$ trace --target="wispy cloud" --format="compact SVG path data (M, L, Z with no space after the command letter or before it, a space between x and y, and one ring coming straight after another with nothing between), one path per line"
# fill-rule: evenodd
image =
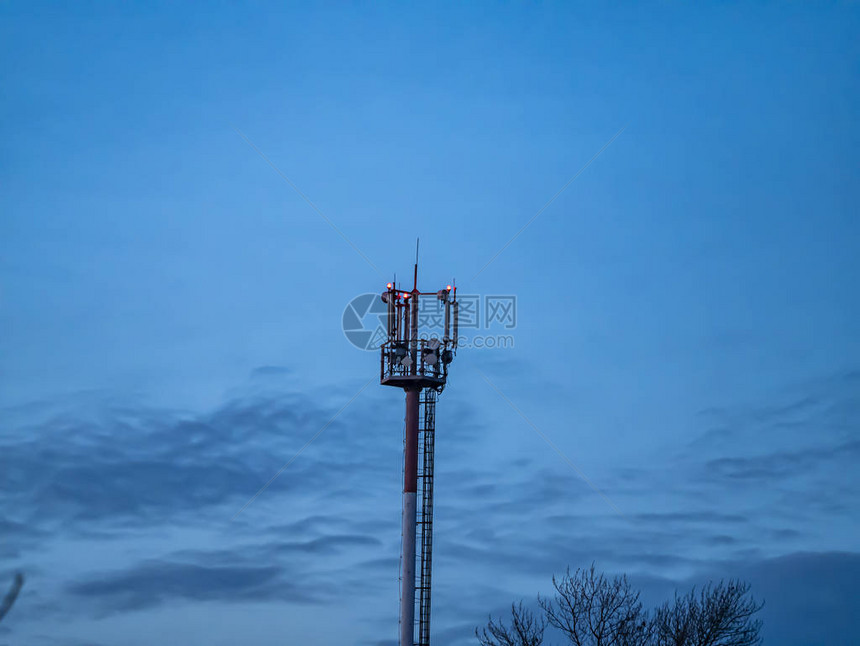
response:
M27 567L41 590L40 615L60 612L73 599L80 616L121 615L134 609L159 608L176 603L281 602L300 605L339 606L349 594L365 600L368 626L383 627L392 620L396 598L402 417L398 407L378 405L378 395L359 399L272 485L272 493L231 524L228 515L323 424L339 404L317 395L286 390L275 393L252 389L243 391L212 411L193 414L111 403L92 413L16 411L0 452L4 541L7 557ZM552 453L491 455L479 462L488 431L464 402L454 397L443 400L446 414L457 420L457 432L440 437L434 576L438 585L434 615L441 644L466 643L458 627L483 620L488 609L536 591L556 571L596 561L607 570L632 572L670 584L743 562L752 568L781 553L828 548L810 541L809 528L822 521L837 524L846 512L823 506L848 495L857 482L834 466L856 461L859 444L843 440L843 427L853 421L855 396L842 380L782 402L755 407L755 414L729 408L704 414L688 450L643 461L639 468L604 469L600 483L631 512L620 517L598 501L584 482ZM65 540L113 555L100 567L48 571L40 564L41 545L62 551ZM717 420L736 439L751 427L771 438L748 454L737 450L738 444L695 445ZM788 417L820 434L782 431ZM24 604L15 613L27 621L36 621L35 607ZM463 574L485 586L479 591L463 586ZM119 554L117 547L134 543L133 554ZM818 478L814 488L803 478Z

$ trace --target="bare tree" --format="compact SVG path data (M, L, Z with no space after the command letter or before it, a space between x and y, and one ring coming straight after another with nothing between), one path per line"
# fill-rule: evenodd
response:
M12 585L10 589L0 604L0 621L8 613L15 601L23 585L24 579L23 575L20 573L16 573Z
M732 580L727 583L721 581L715 585L710 583L701 589L697 596L695 588L687 595L680 597L676 595L673 604L668 602L656 610L653 621L654 639L655 646L756 646L761 643L760 632L762 622L753 617L764 605L755 601L749 593L750 587L748 583Z
M751 596L749 583L735 580L708 584L683 596L675 595L674 600L659 607L649 616L639 599L639 592L633 589L625 576L607 577L592 566L588 569L577 569L572 575L569 568L562 577L553 577L554 595L549 598L537 597L544 616L536 616L521 604L512 606L512 620L509 627L491 617L486 627L475 632L482 646L541 646L546 629L563 636L574 646L760 646L762 622L755 617L764 605Z
M651 625L639 599L639 593L633 590L625 576L608 579L601 573L596 572L593 563L589 569L577 569L572 576L569 569L561 578L553 577L553 584L556 591L554 597L549 599L538 597L539 604L543 609L549 624L559 629L574 646L641 646L650 640Z
M480 631L476 629L475 633L482 646L538 646L542 644L546 622L544 618L536 616L533 612L523 607L522 602L511 605L511 613L512 617L510 626L505 626L501 619L495 620L490 616L487 626Z

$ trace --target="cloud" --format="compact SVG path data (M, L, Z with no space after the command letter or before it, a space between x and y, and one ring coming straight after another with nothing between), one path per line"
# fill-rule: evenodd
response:
M759 617L763 620L764 643L797 646L825 643L831 646L848 646L856 643L860 630L860 598L857 594L857 582L860 578L860 554L845 552L797 552L773 558L731 561L709 564L694 576L676 581L651 577L633 579L645 592L644 596L651 605L668 598L677 590L682 594L694 586L700 586L711 580L737 578L750 583L752 596L765 603Z
M367 635L380 634L396 617L400 516L402 407L369 392L347 409L236 521L229 520L332 416L354 392L336 398L286 389L268 391L251 384L213 410L195 414L112 402L83 411L31 409L14 411L14 431L0 436L0 489L7 549L35 571L33 582L44 589L45 613L73 598L81 616L119 616L133 610L161 611L179 603L283 602L285 606L362 604ZM546 588L553 573L595 562L609 571L630 572L662 592L709 571L721 575L736 563L753 572L771 556L796 549L825 549L809 540L813 528L846 514L832 506L851 492L851 480L841 468L855 461L859 443L842 432L852 413L852 394L840 386L828 397L824 392L758 408L755 414L726 409L701 418L703 434L723 423L731 443L701 444L677 455L644 456L640 464L610 469L595 479L623 511L616 514L573 470L549 450L530 456L486 448L493 443L466 400L446 396L440 403L440 429L456 419L456 431L438 437L434 555L434 625L439 645L473 642L471 627L485 619L487 611ZM122 545L129 549L95 569L46 570L60 583L54 592L37 571L40 543L62 551L64 540L96 547ZM820 436L795 431L788 419L824 430ZM759 433L749 449L740 440L745 428ZM25 604L19 615L36 617Z
M333 601L343 591L340 584L350 585L348 578L342 578L336 572L320 573L312 565L320 558L348 554L352 557L357 553L378 548L381 544L376 537L353 534L349 535L329 535L303 541L275 541L239 544L231 548L212 550L178 550L157 559L150 559L122 569L91 574L67 584L64 590L75 598L87 600L89 611L99 616L154 607L177 601L217 601L227 603L278 600L302 604L316 604Z
M744 516L739 514L723 513L715 511L692 511L661 513L642 513L634 515L636 519L645 522L668 523L699 523L712 524L717 522L728 523L745 523L749 520Z
M0 439L0 485L7 554L17 556L43 595L37 614L33 599L22 606L20 617L37 623L38 615L66 613L66 598L75 599L76 617L115 616L135 610L163 608L177 602L261 602L272 600L301 604L342 603L351 595L364 599L396 586L399 543L402 411L399 406L378 406L373 393L353 403L234 522L230 518L321 429L348 399L285 391L274 393L251 387L237 391L217 409L196 414L150 408L112 400L84 406L36 407L4 417L14 423ZM93 570L72 564L40 570L40 542L61 554L69 543L103 549L113 567ZM460 434L446 439L447 449L476 436L474 415L452 399L448 408L458 411ZM225 545L220 549L199 549L215 540ZM123 567L132 554L148 556Z
M20 426L15 433L7 433L0 446L0 481L3 491L3 510L16 527L47 529L61 524L66 528L88 529L99 523L115 526L151 525L191 516L231 503L236 511L314 435L330 420L333 411L319 406L312 398L291 394L275 398L249 398L230 401L213 412L196 415L140 408L107 408L94 419L82 420L64 412L34 424ZM272 491L299 485L308 490L328 490L332 473L340 472L342 484L369 470L369 446L361 441L376 432L367 407L359 404L336 420L321 438L272 484ZM397 459L396 443L391 443L388 455L393 460ZM315 449L328 447L323 460Z
M44 532L20 522L0 517L0 536L3 536L4 540L0 545L0 558L7 559L16 557L21 553L20 546L25 543L36 539L45 536Z
M762 612L765 643L779 643L787 646L820 643L826 643L831 646L846 646L857 643L860 632L860 597L857 590L857 583L860 579L860 554L841 552L797 553L749 564L741 564L735 568L736 575L747 578L766 604Z
M765 455L750 457L719 458L706 462L706 468L717 478L727 478L749 480L763 480L772 482L777 479L793 478L815 469L824 468L838 468L841 461L847 469L856 462L860 454L860 440L827 447L818 447L814 446L794 451L781 451Z
M307 603L316 601L312 591L304 590L292 583L282 579L283 568L271 566L252 567L228 566L211 566L163 561L152 561L120 573L107 573L86 581L68 586L67 591L75 596L98 600L102 611L125 611L149 608L174 599L230 602L279 598L292 602Z
M764 643L797 646L825 643L831 646L849 646L855 644L860 633L860 598L857 594L857 581L860 577L860 553L818 552L814 553L794 553L774 558L703 563L694 576L678 579L633 573L629 578L634 588L640 590L645 608L653 608L672 598L675 592L683 594L695 586L700 587L710 581L737 578L750 583L752 596L765 603L762 612ZM449 626L441 635L448 637L446 644L467 644L474 628L485 624L487 614L507 616L511 602L525 596L527 603L531 603L539 590L532 590L509 596L506 604L497 591L485 596L484 612L466 607L461 617L470 616L472 621ZM550 592L549 580L540 592ZM608 569L609 575L618 572ZM598 568L604 567L598 560Z
M774 443L790 446L802 442L823 443L829 445L847 442L853 439L852 422L860 416L860 371L850 370L829 377L801 383L774 397L774 401L729 407L714 407L701 411L698 416L705 426L705 431L697 434L689 444L689 455L705 449L729 450L740 447L747 449L773 448Z
M293 371L289 368L282 366L277 366L270 365L266 366L260 366L251 371L251 379L257 378L278 377L293 374Z

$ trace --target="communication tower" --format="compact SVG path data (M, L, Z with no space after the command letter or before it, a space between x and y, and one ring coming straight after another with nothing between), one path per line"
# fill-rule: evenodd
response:
M413 288L410 292L399 288L394 282L388 283L382 299L387 305L387 339L381 346L380 384L404 389L405 393L405 424L400 597L400 646L429 646L430 632L435 414L436 399L446 385L448 367L456 354L458 339L458 306L455 287L449 285L437 292L419 292L417 284L418 266L416 257ZM443 311L444 321L441 339L436 336L421 339L419 327L419 300L426 298L437 298ZM420 481L421 509L417 508L418 485Z

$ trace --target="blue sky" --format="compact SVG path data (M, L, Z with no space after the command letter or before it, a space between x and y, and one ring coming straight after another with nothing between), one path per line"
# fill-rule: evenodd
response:
M421 237L421 286L434 290L456 278L461 294L516 296L514 348L461 350L438 410L434 635L440 646L474 643L473 627L513 600L547 591L552 573L588 564L632 575L650 603L712 578L742 576L765 601L765 637L768 644L855 644L860 629L857 597L860 392L858 169L860 89L860 11L855 4L582 4L292 5L48 4L11 2L0 6L0 482L0 573L26 572L25 592L0 628L0 643L59 644L252 643L395 643L403 396L374 384L378 357L350 346L340 327L349 300L410 273L416 235ZM250 507L233 515L349 401L353 401ZM534 425L613 502L611 507L533 430ZM485 269L479 271L539 211L540 215ZM312 209L255 147L313 203Z

